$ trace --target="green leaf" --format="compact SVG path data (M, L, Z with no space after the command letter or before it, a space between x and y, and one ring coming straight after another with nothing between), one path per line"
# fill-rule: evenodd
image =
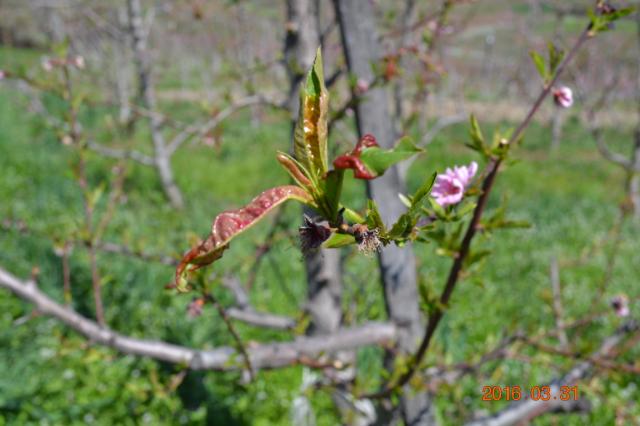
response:
M222 257L223 253L229 246L231 240L254 225L265 217L268 213L287 200L294 199L309 205L314 206L311 196L305 190L296 186L288 185L272 188L263 192L252 200L249 204L242 208L221 213L214 220L210 235L200 244L185 254L177 267L175 276L177 288L183 291L186 287L188 273L210 264Z
M351 223L365 223L365 218L355 211L351 209L347 208L343 206L342 208L343 210L343 215L346 220Z
M322 243L322 248L338 248L350 245L355 243L355 239L352 235L339 233L335 232L327 240Z
M471 141L467 146L476 151L484 155L485 157L489 155L488 147L486 147L484 137L481 131L481 129L475 115L471 114L470 117L470 131Z
M294 153L296 158L310 173L313 180L318 181L328 170L327 146L328 132L327 127L328 105L328 93L325 86L321 51L318 49L314 63L303 84L300 91L300 111L294 134Z
M378 229L381 235L386 235L386 227L382 219L377 207L376 203L372 200L368 200L367 209L367 225L369 229Z
M423 150L414 145L410 137L403 137L398 142L394 148L387 150L382 149L378 147L365 147L360 154L360 159L367 169L371 171L378 176L382 175L391 166L399 162L409 158L418 153L423 152Z
M549 75L550 77L555 75L558 66L564 58L565 53L562 49L558 49L552 42L548 43L549 67Z
M327 210L324 213L325 217L331 222L337 222L344 175L344 170L333 170L327 173L326 178L322 181L324 186L324 190L317 202L322 205L319 208Z
M401 193L399 193L398 196L401 202L408 208L410 208L412 204L412 202L410 198L405 195Z
M415 209L418 207L425 197L429 195L432 188L435 182L438 173L433 173L430 177L426 179L424 183L422 184L414 194L411 199L412 203L411 208Z
M547 81L549 77L547 70L546 64L544 58L538 53L534 50L531 50L529 53L539 74L543 80L543 81Z

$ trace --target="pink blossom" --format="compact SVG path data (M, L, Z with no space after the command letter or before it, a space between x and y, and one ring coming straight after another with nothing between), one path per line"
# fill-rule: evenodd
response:
M431 194L435 199L436 202L442 206L450 205L459 203L463 197L465 189L469 184L476 173L478 166L474 160L467 166L456 166L452 169L448 167L444 174L439 174L436 178Z
M53 68L54 66L54 62L52 59L45 57L43 58L42 59L42 67L46 72L50 72Z
M85 61L83 57L81 56L76 56L70 60L71 64L75 66L76 68L80 69L84 69L85 67Z
M557 106L564 108L568 108L572 106L573 102L573 94L570 88L565 86L561 86L553 91L554 101Z
M611 299L611 305L615 312L617 316L622 317L626 317L630 314L629 308L628 297L623 294L619 294Z
M355 89L357 94L362 94L368 91L370 87L368 82L365 80L361 78L359 78L356 83Z
M6 77L6 73L2 70L0 70L0 80L2 80Z

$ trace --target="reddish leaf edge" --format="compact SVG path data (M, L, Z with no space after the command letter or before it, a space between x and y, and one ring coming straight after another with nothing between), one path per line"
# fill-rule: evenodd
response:
M374 136L370 134L365 134L358 142L353 150L349 153L339 156L334 160L333 164L336 169L352 169L354 172L354 177L359 179L370 180L374 179L379 176L367 168L360 158L363 149L370 147L379 147L379 146Z
M273 187L264 191L253 199L245 206L239 209L222 212L214 219L210 235L198 245L187 252L181 260L176 269L175 276L176 288L181 291L186 291L187 277L189 273L211 264L222 257L223 253L229 246L231 240L261 220L271 211L287 200L295 200L313 206L313 200L310 194L302 188L292 185Z

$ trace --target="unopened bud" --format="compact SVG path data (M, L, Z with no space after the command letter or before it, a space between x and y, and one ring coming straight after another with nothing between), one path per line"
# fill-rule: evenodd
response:
M564 108L568 108L572 106L573 102L573 95L572 91L569 87L563 86L554 90L553 93L554 101L557 106Z
M366 80L359 78L356 83L355 88L355 93L359 95L363 94L369 90L370 86L368 82Z

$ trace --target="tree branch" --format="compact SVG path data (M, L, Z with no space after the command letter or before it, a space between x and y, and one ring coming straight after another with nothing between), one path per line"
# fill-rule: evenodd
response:
M203 135L206 134L215 128L223 121L237 111L246 107L260 104L272 106L278 108L286 107L281 103L269 99L262 95L254 95L236 101L226 108L222 110L206 122L195 125L189 126L176 135L167 147L168 155L172 155L181 145L192 137L197 134Z
M142 356L177 364L183 364L194 370L238 370L244 367L236 361L240 355L233 348L221 347L210 350L199 350L159 341L133 338L118 333L108 328L100 326L95 322L56 302L38 289L33 281L22 281L0 267L0 286L11 291L18 297L35 305L39 312L57 319L94 342L117 350L126 354ZM282 343L269 343L247 348L247 352L254 369L274 369L307 362L309 358L327 352L332 352L388 342L395 340L397 331L394 324L371 322L360 326L341 330L332 334L315 337L301 337L293 341Z
M381 398L388 397L392 392L408 383L418 369L439 324L445 312L442 307L447 306L458 282L467 256L470 252L472 241L479 227L482 215L503 159L493 157L485 168L481 194L478 198L478 202L464 236L460 248L453 262L443 291L439 299L440 303L429 315L423 338L407 370L394 382L388 382L379 392L363 395L369 398ZM557 68L556 72L553 78L542 90L526 116L511 135L506 143L511 146L519 139L544 101L551 91L554 85L566 66L573 58L582 45L590 37L589 30L589 25L581 34L567 55Z
M155 164L154 159L151 157L138 151L122 149L112 148L103 145L91 140L87 140L87 147L91 150L103 156L118 159L130 159L147 166L154 166Z

